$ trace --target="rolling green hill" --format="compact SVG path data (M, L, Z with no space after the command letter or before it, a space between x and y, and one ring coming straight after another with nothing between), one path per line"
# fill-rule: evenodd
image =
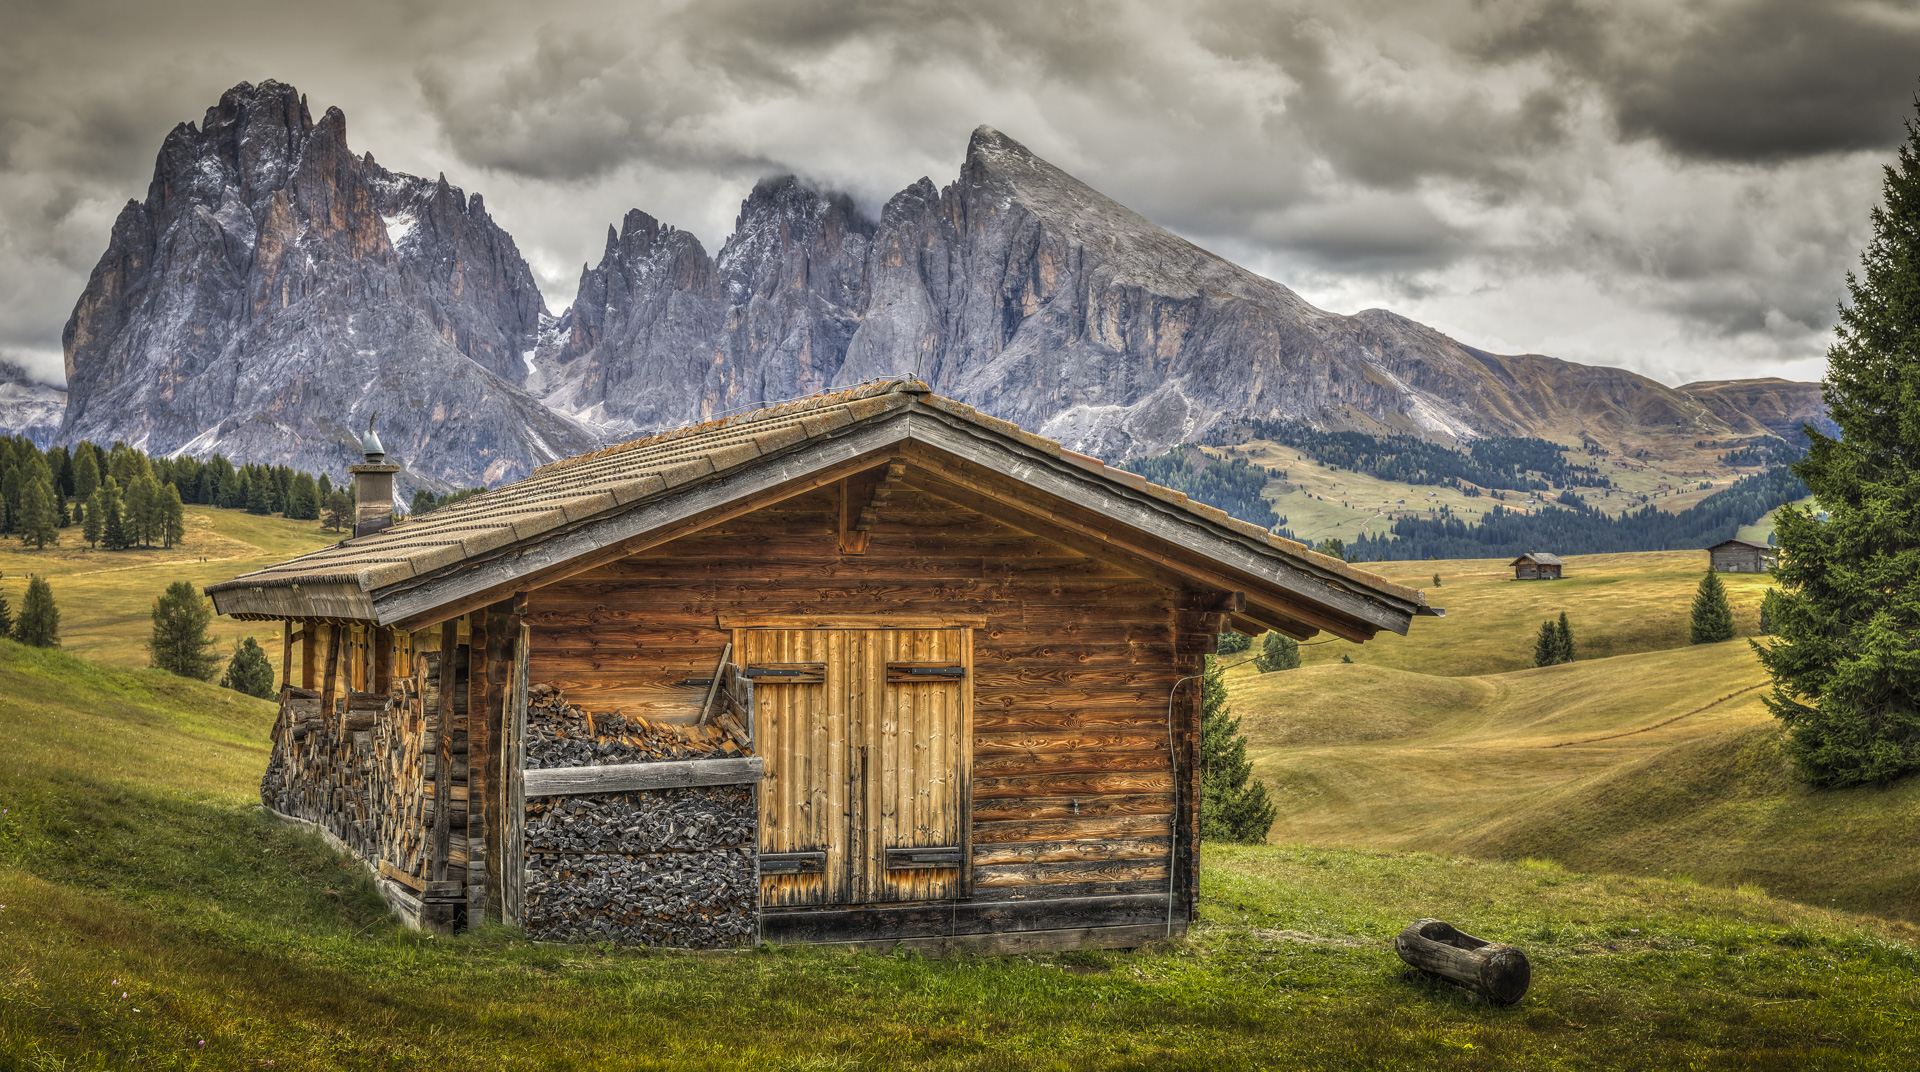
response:
M275 1069L998 1069L1480 1068L1903 1069L1920 1058L1920 927L1656 877L1577 874L1549 862L1485 863L1454 855L1300 847L1205 847L1201 923L1186 940L1137 951L940 960L802 947L699 955L529 943L498 927L446 940L406 931L393 922L358 867L257 807L271 705L155 671L119 669L0 640L0 1069ZM1430 914L1524 946L1534 965L1534 988L1521 1006L1495 1010L1405 973L1388 942L1409 921ZM1377 674L1383 688L1413 675L1379 668L1324 667L1310 674ZM1447 714L1431 704L1408 724L1439 725ZM1543 734L1587 729L1579 718L1558 718ZM1473 700L1473 679L1449 679Z

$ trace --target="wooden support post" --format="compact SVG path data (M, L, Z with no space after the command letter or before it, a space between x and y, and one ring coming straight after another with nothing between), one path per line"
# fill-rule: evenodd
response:
M283 657L280 684L283 689L291 685L292 651L293 636L291 619L283 621Z
M514 601L502 601L487 609L486 702L484 719L487 790L480 799L484 826L485 878L487 913L491 918L504 919L503 856L504 796L500 789L511 779L511 769L503 760L513 752L506 732L509 705L507 692L512 682L512 663L519 624ZM474 807L475 793L469 789L469 808Z
M517 623L509 697L507 744L503 750L509 771L505 804L506 820L503 830L503 918L508 925L521 926L524 920L525 884L526 868L524 846L525 814L524 776L529 652L529 629L524 623L524 599L524 595L516 600L514 619Z
M383 696L391 690L394 671L394 638L392 628L378 627L375 632L374 641L374 671L371 692Z
M488 736L491 683L490 643L492 616L482 609L470 615L470 637L468 650L467 757L467 799L466 824L460 834L466 847L467 871L462 877L467 883L468 928L478 928L489 912L484 856L487 833L486 798L492 784L488 774L491 743Z
M327 630L328 638L324 677L323 681L321 714L323 718L331 719L335 710L334 704L338 694L338 685L343 628L338 625L328 625Z
M318 676L318 667L316 643L319 635L319 626L317 622L309 620L303 622L301 635L302 657L302 673L300 687L310 690L316 688Z
M440 709L433 746L436 757L435 788L435 807L431 863L433 881L446 881L450 846L452 741L457 675L458 619L448 619L442 627L439 667L439 691Z
M721 689L725 669L729 664L732 651L732 644L730 639L724 646L709 683L707 692L696 721L697 726L706 726L715 712L717 698Z

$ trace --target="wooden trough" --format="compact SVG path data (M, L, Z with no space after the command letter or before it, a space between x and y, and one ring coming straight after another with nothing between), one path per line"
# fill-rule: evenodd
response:
M1445 922L1432 919L1421 919L1408 926L1394 940L1395 951L1403 961L1414 967L1462 987L1496 1004L1511 1006L1523 998L1530 985L1530 964L1524 952L1510 945L1490 942L1465 933Z

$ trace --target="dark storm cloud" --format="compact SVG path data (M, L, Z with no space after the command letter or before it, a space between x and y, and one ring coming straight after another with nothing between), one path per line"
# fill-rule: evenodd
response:
M850 193L869 209L922 174L951 182L970 130L984 121L1149 217L1344 310L1383 303L1499 344L1690 375L1721 361L1768 369L1818 356L1845 268L1856 259L1881 153L1896 140L1920 71L1920 3L1614 0L941 0L575 0L537 7L500 0L345 0L324 10L223 0L79 0L67 5L0 0L11 43L0 50L0 352L57 376L59 330L124 200L143 196L156 148L174 122L195 120L235 81L278 78L348 112L351 143L398 169L447 177L479 193L520 244L556 307L566 304L581 261L597 257L605 224L637 206L718 246L754 178L783 171Z
M1620 6L1574 0L1549 0L1489 37L1479 54L1499 61L1532 54L1549 56L1602 90L1625 136L1654 138L1672 151L1691 157L1731 161L1766 161L1853 150L1888 148L1901 138L1900 122L1920 84L1920 5L1911 2L1881 3L1769 0L1690 5L1648 16Z

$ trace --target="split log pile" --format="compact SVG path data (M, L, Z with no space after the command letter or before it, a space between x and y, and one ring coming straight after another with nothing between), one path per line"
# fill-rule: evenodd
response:
M753 944L758 934L757 802L751 786L723 785L539 798L526 803L526 880L523 924L528 937L549 940L609 940L651 946L703 948ZM528 690L525 768L540 769L738 757L748 753L731 735L706 727L669 725L613 713L589 713L567 703L560 689L535 683Z
M450 757L450 816L454 830L466 831L465 704L457 701L450 741L442 741L437 656L430 654L419 661L420 676L396 679L387 695L348 692L328 715L321 692L291 687L283 689L281 710L273 732L273 751L261 788L263 803L279 813L314 823L335 835L379 876L407 889L410 910L422 923L445 929L459 926L466 874L467 837L452 838L443 869L434 854L435 780L443 744Z
M567 703L561 690L546 684L529 686L525 769L591 766L672 760L734 757L748 754L729 735L706 727L670 725L614 713L592 713Z

